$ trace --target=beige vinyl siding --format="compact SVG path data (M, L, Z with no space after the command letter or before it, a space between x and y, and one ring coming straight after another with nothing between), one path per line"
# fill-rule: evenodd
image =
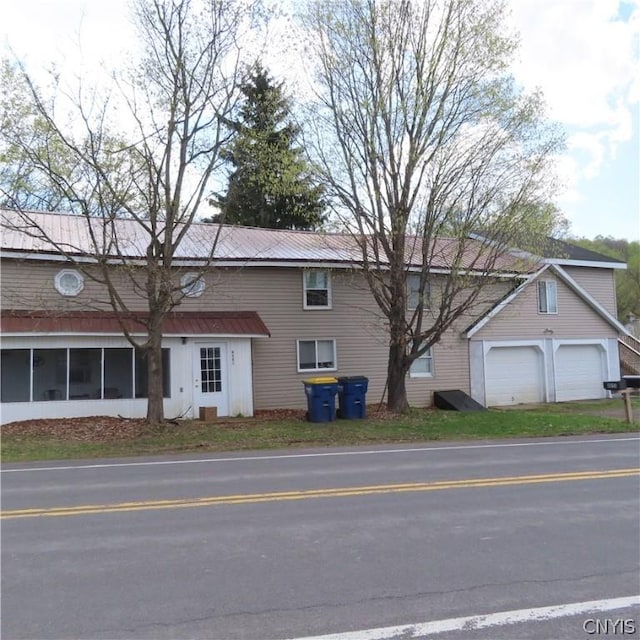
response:
M557 292L558 314L544 314L538 312L537 281L533 282L507 306L474 335L474 340L505 340L551 338L560 339L603 338L616 337L616 330L560 280L545 274L540 279L555 280L557 284Z
M54 276L66 265L24 261L3 260L0 271L0 297L2 309L44 309L65 307L65 301L73 300L62 296L54 289ZM85 291L80 296L86 297Z
M336 270L332 271L332 309L304 310L302 292L302 270L295 268L248 268L241 271L230 271L217 287L216 310L237 309L249 309L257 311L271 332L271 337L253 340L255 408L306 407L303 379L321 376L364 375L371 379L368 398L378 398L383 394L386 371L386 337L368 292L361 287L361 276L348 271L342 273ZM301 339L336 340L337 371L297 371L297 342Z
M206 288L201 297L184 299L177 309L184 311L257 311L271 332L271 338L257 338L252 341L255 408L305 407L306 401L302 380L323 375L341 376L364 375L370 379L367 401L371 404L380 402L384 397L387 365L388 343L385 324L360 272L349 270L332 270L332 309L303 310L302 269L273 267L217 268L205 274ZM104 300L104 288L86 279L84 291L75 298L65 298L56 291L53 284L54 276L64 265L47 263L4 261L2 273L2 303L4 308L73 309L95 309L97 303ZM460 388L468 391L469 379L467 344L456 330L448 333L434 349L434 378L407 378L407 389L410 402L417 406L431 405L433 389ZM297 341L301 339L336 339L337 371L297 372ZM132 293L127 279L123 277L120 293L133 309L145 310L146 306L143 298Z
M440 342L433 347L433 377L415 377L407 376L406 384L409 403L413 406L430 406L433 402L433 391L453 389L459 389L470 394L470 382L468 341L460 336L460 332L455 329L446 333Z
M77 296L69 297L60 294L56 289L54 283L56 274L64 269L71 269L83 273L79 269L67 263L54 263L39 261L2 260L1 273L1 308L52 310L111 310L105 286L91 280L88 276L84 275L84 288ZM117 289L132 310L146 310L147 306L142 286L137 293L133 289L131 279L123 275L114 277Z
M615 269L596 268L576 267L562 266L568 275L572 278L600 304L610 313L615 317L617 316L615 273Z
M306 403L302 381L307 378L323 375L364 375L371 379L367 399L371 405L380 402L385 392L388 346L385 324L360 272L347 269L332 269L332 309L303 310L302 269L295 267L239 267L211 270L204 275L206 287L201 297L183 299L177 311L257 311L270 331L272 336L252 340L255 409L304 407ZM549 337L560 338L616 337L613 329L558 279L558 315L538 314L536 285L532 284L512 303L478 332L474 338L500 340ZM103 287L85 278L85 289L76 298L65 298L54 289L54 276L67 265L60 263L4 260L2 266L2 308L69 309L107 309ZM409 401L415 406L431 405L433 390L458 389L470 392L468 342L460 335L473 321L468 316L445 335L433 349L434 377L407 377L406 383ZM297 368L297 342L301 339L336 339L337 371L298 373ZM133 292L128 278L121 277L119 291L133 309L146 310L144 297ZM606 307L606 278L596 270L580 283L585 287L588 279L600 288L599 301ZM498 297L514 284L504 282L498 284L494 295ZM437 296L438 286L434 281L431 292ZM177 278L186 272L196 270L188 268L177 273ZM486 300L476 311L480 313L486 306ZM577 275L574 268L570 274L578 281Z

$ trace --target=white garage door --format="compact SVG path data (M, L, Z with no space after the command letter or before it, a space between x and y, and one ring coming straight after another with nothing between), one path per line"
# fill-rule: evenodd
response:
M509 405L523 403L535 403L544 401L544 384L542 351L533 346L508 346L503 347L492 347L487 353L485 370L486 392L486 400L487 406Z
M555 359L556 383L556 401L565 401L587 399L595 399L605 397L605 392L602 385L605 378L604 369L604 352L599 345L562 345L557 348Z

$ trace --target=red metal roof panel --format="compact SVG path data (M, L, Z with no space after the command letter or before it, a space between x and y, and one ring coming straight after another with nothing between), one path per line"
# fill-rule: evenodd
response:
M116 334L123 332L121 321L129 332L136 333L146 333L146 320L149 314L139 313L134 317L120 319L114 312L86 311L65 312L16 310L3 312L0 318L0 329L3 334L18 333L43 333ZM163 334L168 335L225 335L270 336L270 332L256 311L240 311L238 312L172 312L167 316L163 325Z

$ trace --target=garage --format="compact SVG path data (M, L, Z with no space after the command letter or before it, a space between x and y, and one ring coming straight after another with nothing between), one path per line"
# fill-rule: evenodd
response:
M600 344L560 344L555 351L556 398L557 402L566 401L603 398L605 394L602 383L605 378L605 352Z
M522 346L492 346L487 353L485 361L486 401L487 406L510 405L524 403L536 403L545 401L544 384L544 363L542 350L538 346L532 345Z

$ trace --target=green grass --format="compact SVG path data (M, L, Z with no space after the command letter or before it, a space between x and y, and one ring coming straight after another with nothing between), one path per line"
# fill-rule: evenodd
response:
M364 445L395 443L411 443L444 440L461 440L556 436L634 431L638 430L638 424L628 424L618 418L596 415L601 412L621 408L621 399L603 402L535 407L529 410L514 409L467 413L415 409L405 415L361 420L338 420L334 422L318 424L293 419L281 420L240 419L208 424L192 421L147 427L142 433L131 439L99 442L57 438L52 436L15 434L2 436L1 462L166 454L184 452L199 452L302 447ZM640 401L634 401L636 417Z

